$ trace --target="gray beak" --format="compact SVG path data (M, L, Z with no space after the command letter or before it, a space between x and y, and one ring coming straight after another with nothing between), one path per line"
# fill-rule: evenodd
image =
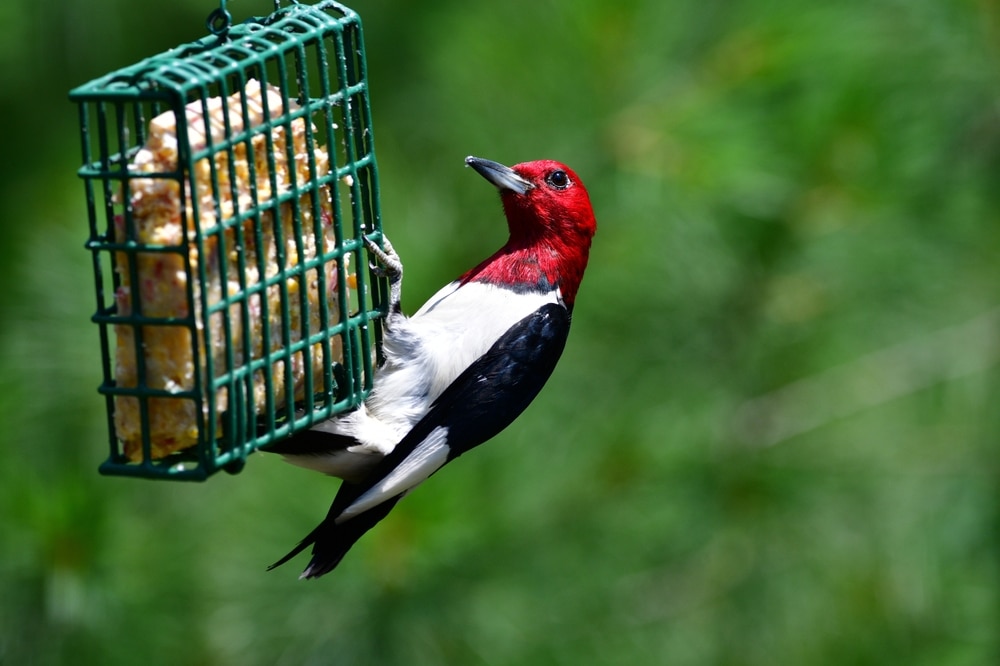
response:
M472 156L465 158L466 165L471 167L501 191L508 190L522 195L535 186L514 172L511 168L496 162Z

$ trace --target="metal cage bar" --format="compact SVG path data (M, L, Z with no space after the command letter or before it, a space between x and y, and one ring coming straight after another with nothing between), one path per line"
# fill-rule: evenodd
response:
M107 405L110 454L99 470L107 474L201 481L219 469L237 472L253 450L359 405L371 388L374 348L381 340L380 320L386 315L387 284L369 271L362 234L381 240L378 181L360 17L346 6L326 0L312 4L292 4L264 17L229 26L228 12L210 17L211 36L139 62L72 90L69 97L79 105L83 163L78 172L84 182L89 231L86 246L93 256L102 374L99 390Z

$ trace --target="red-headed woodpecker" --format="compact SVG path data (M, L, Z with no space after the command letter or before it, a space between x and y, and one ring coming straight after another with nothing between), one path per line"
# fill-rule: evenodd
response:
M390 512L398 500L453 459L500 433L531 403L553 371L566 343L573 304L587 264L596 223L587 191L574 172L559 162L545 160L522 163L511 168L485 159L468 157L465 163L498 188L509 228L509 240L500 250L431 297L411 318L404 315L400 307L402 264L387 242L384 251L367 242L390 281L390 305L384 328L384 363L375 374L371 394L357 410L338 416L266 449L283 455L289 462L345 479L324 521L289 553L270 568L281 565L312 544L312 558L301 577L316 578L332 570L355 542Z

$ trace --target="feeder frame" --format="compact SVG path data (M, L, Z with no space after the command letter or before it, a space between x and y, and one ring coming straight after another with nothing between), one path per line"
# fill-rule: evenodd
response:
M374 348L381 349L381 320L386 316L388 288L385 279L371 272L362 236L382 242L378 180L360 16L339 2L294 3L234 26L224 0L206 21L210 35L109 74L71 90L70 99L78 104L84 165L77 172L84 181L90 232L86 248L92 252L97 304L92 320L99 326L103 379L99 391L106 400L110 454L99 470L102 474L201 481L220 469L238 473L252 451L358 406L371 390ZM173 181L180 193L183 240L175 245L138 240L130 187L137 178ZM148 386L144 339L154 327L181 327L190 334L194 385L179 388ZM187 316L144 316L138 262L156 254L183 259ZM197 441L194 446L155 460L150 435L150 405L153 400L187 400L195 403ZM253 205L241 209L235 189L235 149L262 135L266 138L271 198L261 202L252 176ZM137 173L130 165L149 137L148 121L169 111L176 121L177 168L163 173ZM302 118L305 125L309 182L292 181L284 193L275 180L274 132L285 132L288 163L298 159L291 139L293 123ZM260 303L274 288L280 292L280 347L272 349L267 307L262 308L263 355L254 359L251 346L249 304L255 296ZM115 429L115 403L124 399L138 400L142 436L140 461L130 460ZM214 252L221 262L235 252L240 289L211 302L207 263ZM137 379L133 387L116 382L112 337L124 331L134 334ZM303 288L293 297L288 286L316 277L318 294L327 295L326 272L336 262L336 306L319 297L319 331L310 330L310 304ZM281 112L274 114L263 94L264 122L251 126L244 88L253 79L280 92ZM210 99L239 96L243 128L236 129L226 111L221 142L207 129ZM279 271L266 279L261 249L255 258L243 250L247 242L263 247L262 213L270 212ZM214 224L205 225L194 173L202 159L210 166ZM280 231L283 206L291 207L296 263L289 266ZM189 141L188 106L203 113L206 144L200 148ZM303 396L296 400L291 370L298 354L305 368ZM323 206L331 208L335 249L323 248ZM222 356L213 354L212 330L220 318L225 336ZM319 175L313 148L329 152L329 171ZM267 407L259 415L254 404L255 387L263 380ZM318 348L324 364L321 381L314 381L311 358ZM275 397L276 363L283 365L284 398ZM302 336L292 340L293 306L301 312ZM232 187L233 214L224 216L221 195ZM132 285L127 306L115 301L123 284ZM315 235L316 257L304 258L309 233ZM248 267L259 269L260 283L247 282ZM333 341L339 340L343 361L334 363ZM222 154L228 174L215 161ZM232 332L245 331L239 345ZM216 398L225 391L225 405Z

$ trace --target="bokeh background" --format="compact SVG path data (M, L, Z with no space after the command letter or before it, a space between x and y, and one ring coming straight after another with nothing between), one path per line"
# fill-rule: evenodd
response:
M207 1L7 0L0 7L0 662L4 664L787 664L986 665L1000 663L1000 6L996 0L846 0L829 4L776 0L560 0L497 2L355 0L365 24L386 227L408 265L404 304L411 312L438 287L503 243L505 232L495 193L461 162L470 153L509 163L550 156L572 165L589 187L600 225L565 357L542 396L513 427L425 484L353 550L335 573L317 582L296 581L303 559L269 574L263 571L323 517L337 483L258 454L239 476L219 475L200 485L98 477L106 440L92 294L75 109L66 97L70 87L204 34ZM237 20L269 11L269 1L232 2Z

